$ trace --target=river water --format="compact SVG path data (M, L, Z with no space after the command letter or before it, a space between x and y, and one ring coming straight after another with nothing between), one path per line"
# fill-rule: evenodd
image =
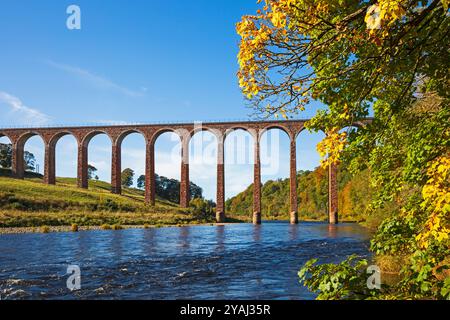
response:
M314 299L313 295L298 283L297 272L308 259L317 258L322 262L338 262L353 254L368 257L368 237L365 229L356 224L341 224L333 227L325 223L301 223L295 226L284 222L264 222L260 227L249 224L237 224L221 226L197 226L149 229L130 229L115 231L86 231L75 233L64 233L0 235L0 299L224 299ZM67 281L70 275L67 271L69 265L78 265L81 273L81 290L70 291L67 287Z

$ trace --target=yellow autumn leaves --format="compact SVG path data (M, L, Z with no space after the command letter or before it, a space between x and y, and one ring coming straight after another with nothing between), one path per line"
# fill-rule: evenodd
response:
M266 73L268 69L263 62L263 59L270 57L270 53L265 52L265 48L269 45L270 38L276 38L278 41L286 36L287 21L291 3L297 0L265 0L265 4L261 11L259 9L256 15L248 15L242 17L242 21L236 24L236 30L241 39L238 56L239 70L238 75L239 85L249 100L258 95L263 86L256 78L256 73ZM263 1L258 0L258 4Z
M236 24L236 30L241 39L238 56L239 69L238 76L239 84L245 96L249 99L255 98L265 85L258 81L256 75L263 73L267 73L268 69L264 59L271 59L270 53L265 50L270 44L270 39L275 39L279 42L288 41L286 38L288 29L290 29L288 22L290 15L295 15L295 11L299 6L306 7L308 11L308 23L314 23L317 14L328 9L327 1L322 0L314 1L314 5L306 5L305 0L265 0L262 10L258 10L256 15L247 15L242 17L242 21ZM256 2L260 3L263 1L259 0Z
M389 32L389 27L396 22L396 21L404 16L406 12L405 8L407 5L407 1L403 0L379 0L377 3L369 7L366 13L365 22L370 34L373 35L378 32L376 31L381 29L380 35L384 37L388 36Z
M273 36L277 29L284 28L286 24L286 15L274 1L266 1L263 11L259 11L258 15L248 15L242 17L242 21L236 24L236 30L241 39L238 56L238 61L240 69L238 75L239 85L249 100L259 94L261 86L256 80L255 76L257 72L266 71L258 61L261 57L264 50L271 36ZM265 21L271 21L272 26L268 25Z
M376 31L381 29L380 34L383 38L389 35L389 27L393 25L396 21L401 19L405 16L407 12L406 7L407 9L410 5L409 1L405 0L378 0L377 3L369 7L366 13L365 19L364 19L368 29L370 29L370 34L372 35L378 32ZM449 10L448 9L448 0L441 0L445 11ZM420 10L420 8L418 7L415 9Z
M287 16L283 9L286 6L281 5L277 5L273 4L272 7L272 13L269 13L268 15L274 27L279 29L284 28L286 27L287 21Z
M450 228L449 224L450 222L450 157L447 155L438 158L432 162L427 171L428 180L422 191L423 201L421 205L423 209L429 211L430 215L422 232L417 235L416 239L419 243L420 247L426 249L433 240L440 242L449 238Z
M322 141L318 143L317 148L318 153L321 157L321 167L325 168L332 164L336 164L339 162L340 154L344 149L346 145L347 141L347 132L339 132L339 128L335 127L328 131L326 137Z

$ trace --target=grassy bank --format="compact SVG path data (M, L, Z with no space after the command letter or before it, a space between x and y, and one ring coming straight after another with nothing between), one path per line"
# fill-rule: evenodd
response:
M157 199L155 206L149 206L144 203L144 194L142 190L130 188L124 188L122 195L115 195L110 193L110 184L102 181L89 181L89 190L80 189L76 187L76 178L58 178L55 186L44 185L38 175L28 174L25 180L17 180L7 177L7 172L3 171L0 177L0 227L24 227L57 226L76 224L82 226L97 226L105 224L112 225L166 225L189 224L209 223L214 221L212 216L196 215L192 214L190 210L181 208L177 205L162 199Z

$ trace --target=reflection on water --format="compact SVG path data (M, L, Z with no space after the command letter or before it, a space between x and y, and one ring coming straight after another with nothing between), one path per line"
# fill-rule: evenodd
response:
M336 238L337 236L338 226L334 224L329 224L328 227L328 237L331 238Z
M133 229L114 231L94 231L67 233L0 235L0 295L2 299L36 298L41 299L85 299L89 298L158 299L311 299L315 297L298 283L297 272L308 259L317 258L322 262L337 262L354 253L363 256L368 255L366 230L355 224L341 224L334 227L324 223L303 223L296 225L280 222L266 222L260 226L245 224L218 226L197 226L176 228L142 229ZM81 269L81 291L70 292L66 287L67 265L79 265Z

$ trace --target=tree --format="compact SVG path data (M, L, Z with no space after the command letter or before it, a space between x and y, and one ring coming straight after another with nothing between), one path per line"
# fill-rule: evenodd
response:
M352 120L364 118L372 101L381 96L395 106L409 105L418 83L414 81L418 75L432 77L436 80L428 85L442 95L448 94L448 71L441 67L447 63L448 53L448 18L446 14L446 1L436 0L429 2L422 9L418 8L418 1L380 0L378 6L381 10L380 29L368 30L367 21L370 17L371 1L287 0L266 0L266 5L258 14L245 16L237 26L237 31L241 38L240 49L238 57L240 68L238 75L241 88L260 113L288 115L304 109L312 99L317 99L330 106L330 112L320 115L330 122L334 116L339 115L333 124L348 124Z
M12 151L12 147L11 144L6 144L0 143L0 166L4 168L11 168Z
M374 213L385 208L391 208L390 216L382 221L372 241L372 250L378 255L402 256L401 282L378 295L382 297L443 298L450 296L450 281L446 281L442 269L449 264L450 201L449 197L450 157L449 65L450 19L446 0L419 1L395 0L365 1L293 0L267 0L264 7L255 15L244 16L237 26L237 31L241 37L238 79L243 92L260 117L281 116L288 118L308 108L312 100L320 101L328 107L317 112L307 126L311 130L324 130L328 136L316 147L323 158L322 167L342 162L354 172L368 169L374 190L371 200L371 207ZM312 282L306 282L314 290L326 287L324 270L339 270L334 267L324 268L309 264L305 267L316 276ZM372 123L358 130L341 131L341 129L367 117L372 111L374 116ZM349 271L349 263L339 267ZM323 297L329 297L330 292L322 292ZM374 16L372 12L379 12L379 17Z
M98 171L97 168L96 168L90 164L88 164L88 179L90 180L94 178L95 175L96 177L96 172Z
M198 198L194 198L190 201L189 205L191 209L192 213L199 216L210 217L214 215L216 205L213 201L200 198L196 197Z
M203 191L201 187L198 186L192 182L190 182L189 191L190 189L190 195L191 199L199 198L203 198L203 194L202 196Z
M351 174L344 166L339 168L338 176L339 216L339 221L366 221L371 222L370 218L366 216L369 200L371 190L370 189L367 170L357 174ZM318 166L314 171L299 171L297 174L297 192L299 205L298 213L303 219L325 221L328 216L327 210L328 200L328 176L326 170ZM289 202L285 199L289 199L290 189L290 179L280 179L276 181L270 180L263 184L262 189L261 208L263 216L268 218L283 219L289 219ZM252 216L253 206L253 189L249 188L239 194L226 200L225 204L226 208L226 212L236 215L243 215Z
M121 182L122 186L129 187L133 185L134 174L135 174L133 170L129 168L127 168L123 170L121 174Z
M11 168L12 162L12 145L10 144L4 144L0 143L0 166L4 168ZM34 171L36 167L36 160L35 155L28 151L25 151L24 154L25 170L28 171Z
M175 203L179 203L180 199L180 181L155 174L156 195L160 197L168 200ZM202 192L203 192L201 188L194 183L190 182L190 193L191 199L198 198L203 198Z
M30 152L26 151L24 153L25 171L35 171L36 169L36 160L34 154Z
M155 174L156 195L162 198L170 201L175 203L179 203L180 182L178 180L169 178ZM190 181L190 191L191 199L198 198L203 199L203 189ZM145 175L141 175L137 180L137 186L140 190L145 188Z
M142 189L146 188L145 187L145 175L140 175L137 180L137 188Z
M379 0L377 7L380 11L379 30L369 23L373 6L367 1L284 0L278 1L266 0L266 5L258 14L244 17L237 25L237 31L242 38L238 57L240 68L238 75L240 86L258 113L265 116L276 115L287 117L305 109L311 100L318 100L329 106L329 110L320 110L308 125L309 129L324 130L330 134L319 146L322 155L328 155L329 161L337 161L339 152L345 147L346 133L338 133L339 129L367 116L371 107L384 116L372 126L378 128L383 127L393 114L410 105L416 99L415 92L426 79L426 89L448 98L448 68L441 68L448 63L449 32L449 19L447 14L447 1L441 0L428 1L421 9L417 1Z

